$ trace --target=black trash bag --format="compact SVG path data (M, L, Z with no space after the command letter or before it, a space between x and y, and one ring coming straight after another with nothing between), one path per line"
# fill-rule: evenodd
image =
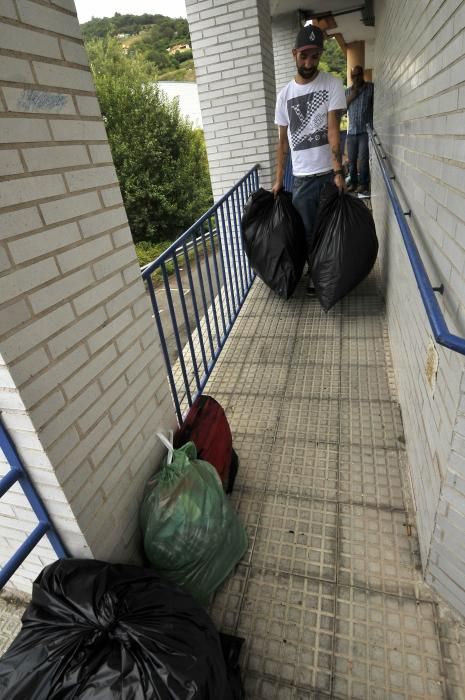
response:
M22 618L22 629L0 661L0 698L11 700L192 700L240 700L241 696L231 690L219 636L205 610L197 605L191 596L150 570L128 565L112 564L94 560L64 559L46 567L33 585L32 600Z
M333 183L327 183L322 192L314 235L314 246L312 252L312 278L316 293L324 310L328 311L332 306L360 283L370 272L376 260L378 249L378 244L373 217L370 211L360 199L345 193L341 193Z
M242 681L239 664L240 651L245 640L243 638L223 633L219 634L224 658L226 662L229 684L233 693L234 700L245 700L245 690Z
M275 292L286 300L292 295L301 277L307 256L304 229L300 216L293 206L290 194L281 190L275 198L273 193L260 188L250 196L245 206L242 218L242 232L245 251L251 266L262 280Z

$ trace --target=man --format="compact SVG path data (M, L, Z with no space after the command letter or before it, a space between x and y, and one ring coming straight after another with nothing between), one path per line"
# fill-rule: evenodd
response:
M367 125L373 126L373 104L374 88L373 83L364 80L364 70L362 66L356 65L351 72L352 86L346 91L347 107L349 122L347 137L347 153L349 164L350 183L348 190L363 194L369 194L370 173L369 168L369 155Z
M275 122L279 127L276 177L272 190L275 195L282 189L287 156L290 146L294 179L292 195L292 202L302 218L305 230L307 246L307 255L310 263L313 241L313 232L321 191L325 184L333 181L342 192L345 186L341 161L340 140L340 112L346 110L346 100L341 80L330 74L318 70L318 65L323 52L324 40L322 31L317 26L309 25L299 30L293 51L297 72L293 80L280 91L276 102ZM315 290L308 288L310 293Z

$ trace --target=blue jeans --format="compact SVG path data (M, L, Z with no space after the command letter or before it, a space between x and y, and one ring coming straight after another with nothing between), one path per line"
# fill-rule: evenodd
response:
M369 167L369 158L368 137L368 133L361 133L347 136L347 151L349 162L349 167L350 181L351 185L356 186L359 184L368 189L370 176ZM359 173L357 166L357 161L359 166Z
M307 257L310 259L313 243L313 236L317 213L319 205L321 191L325 184L333 181L334 176L331 172L327 174L319 176L306 176L302 177L294 176L293 182L292 199L293 205L300 215L304 225L307 247Z

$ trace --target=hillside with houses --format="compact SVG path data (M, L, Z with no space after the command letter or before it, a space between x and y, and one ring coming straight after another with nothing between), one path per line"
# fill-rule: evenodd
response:
M113 17L93 18L80 26L85 41L102 40L108 37L115 37L121 43L125 53L129 56L140 55L155 65L159 80L195 82L195 75L188 24L186 19L147 14L135 15L115 13Z

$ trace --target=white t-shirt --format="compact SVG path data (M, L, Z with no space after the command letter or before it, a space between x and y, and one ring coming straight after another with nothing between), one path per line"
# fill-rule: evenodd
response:
M300 84L293 80L286 85L280 92L277 99L275 117L275 123L280 126L287 126L288 139L292 157L293 174L299 176L316 174L332 170L332 161L328 138L328 111L339 110L346 110L347 104L342 81L331 74L320 71L316 79L306 84Z

